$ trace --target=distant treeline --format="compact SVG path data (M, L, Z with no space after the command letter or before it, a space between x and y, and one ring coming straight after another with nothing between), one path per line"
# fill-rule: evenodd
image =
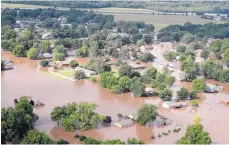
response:
M229 2L225 1L197 1L193 2L189 1L182 1L184 2L178 1L171 1L167 2L163 1L92 1L94 2L88 1L7 1L7 3L22 4L42 5L43 6L63 7L74 8L102 8L109 7L130 8L143 8L155 10L163 12L181 13L188 12L196 12L215 13L219 13L228 14L229 12Z
M218 38L229 38L229 23L221 24L216 24L210 23L202 25L200 24L193 24L188 22L183 25L170 25L160 30L158 34L158 39L166 39L163 41L180 41L181 37L185 35L183 34L190 33L194 35L195 35L200 38L206 37L211 38L209 37Z

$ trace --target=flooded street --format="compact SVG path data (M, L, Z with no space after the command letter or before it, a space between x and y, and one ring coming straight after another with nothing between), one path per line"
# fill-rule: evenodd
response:
M97 83L92 82L88 80L82 80L74 82L63 80L41 73L48 70L43 68L38 68L38 61L32 61L25 58L17 58L13 56L8 52L2 52L2 57L12 60L14 63L14 69L5 71L2 71L1 80L2 88L2 107L8 107L13 106L13 101L14 99L24 95L32 96L34 100L39 100L46 105L43 107L34 109L35 113L39 115L39 119L35 124L35 128L41 131L48 133L53 139L58 140L62 138L72 143L81 143L73 137L76 132L66 132L61 128L57 127L57 123L52 121L50 115L54 107L64 105L68 103L84 101L97 104L98 106L96 110L98 113L112 117L113 123L118 119L117 115L118 113L127 114L137 111L147 100L158 105L159 110L159 114L173 120L173 123L169 126L161 128L153 127L155 128L149 128L137 124L133 126L121 129L113 126L105 126L86 131L75 131L84 135L103 140L118 138L125 141L130 137L135 137L149 144L152 143L173 143L184 135L187 125L193 124L193 119L196 114L200 115L203 126L210 134L213 142L220 143L229 143L229 138L225 135L229 133L229 107L222 104L220 104L220 100L225 97L229 98L229 85L224 85L225 90L216 94L200 94L200 106L195 113L191 113L189 107L183 108L179 110L162 109L158 97L138 98L133 97L130 93L119 95L111 93L110 90L103 88ZM169 129L171 132L169 136L163 136L160 138L153 139L149 138L153 135L157 136L159 133L168 132ZM172 131L177 124L183 124L182 130L178 133L173 133ZM86 63L87 61L80 57L79 62ZM190 89L190 83L184 83L184 85ZM208 81L208 83L217 83L214 81Z

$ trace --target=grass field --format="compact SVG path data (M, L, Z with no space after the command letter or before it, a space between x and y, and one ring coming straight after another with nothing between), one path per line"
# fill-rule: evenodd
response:
M67 77L73 77L74 75L74 71L61 70L56 73L58 73Z
M133 12L134 13L139 12L143 13L144 12L158 12L153 10L147 9L142 9L128 8L120 8L114 7L111 7L107 8L101 8L95 9L97 8L93 9L91 9L99 12L110 12L108 11L117 12L121 12L125 13L126 12L130 13Z
M1 8L32 8L30 9L35 8L51 8L48 6L42 6L34 5L20 4L15 4L1 3Z
M209 23L211 22L216 23L216 20L213 20L201 19L197 17L192 16L174 15L155 15L137 14L125 14L113 13L109 13L113 15L114 15L115 21L123 20L128 21L143 21L148 24L153 24L157 30L158 30L164 27L169 25L170 24L183 24L187 22L190 22L196 24L202 24ZM222 21L221 23L223 23Z

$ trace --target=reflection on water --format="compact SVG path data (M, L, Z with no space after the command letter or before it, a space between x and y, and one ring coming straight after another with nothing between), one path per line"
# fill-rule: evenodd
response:
M13 56L8 52L2 52L3 57L14 61L14 69L3 72L1 76L2 90L2 106L5 107L13 106L13 100L23 95L31 95L35 100L39 100L45 104L45 106L40 108L35 108L34 111L39 115L39 119L35 124L35 128L41 131L48 133L53 139L58 140L62 138L69 141L71 143L81 143L73 137L76 132L66 132L61 128L57 127L57 124L51 120L50 113L54 107L64 105L68 103L75 102L86 101L92 103L96 103L98 106L96 110L99 113L111 116L114 123L118 118L117 113L128 114L134 112L146 102L151 102L159 107L158 113L173 120L173 123L169 126L161 128L153 127L155 128L148 128L137 124L127 128L122 129L116 128L112 125L109 127L103 127L98 129L94 129L86 131L75 131L80 134L103 140L108 139L119 138L122 140L126 140L130 137L135 137L142 140L146 143L173 143L183 135L184 135L186 126L193 123L193 119L196 114L200 115L205 129L209 132L214 142L221 143L229 143L229 139L225 135L228 134L229 126L227 125L229 121L229 109L227 106L220 104L220 98L225 94L227 98L229 94L229 85L224 85L225 90L217 94L199 94L201 102L199 107L195 113L191 113L189 107L179 110L173 109L175 110L162 109L160 100L156 97L148 98L135 98L129 93L119 95L111 93L110 90L103 88L98 84L87 80L83 80L72 82L64 80L60 80L50 76L45 75L39 71L46 71L46 67L37 69L38 60L32 61L25 58L17 58ZM182 130L178 133L172 133L168 136L164 136L153 140L149 138L153 135L157 136L160 133L170 130L172 131L176 125L176 123L184 125ZM187 87L190 89L190 83L182 83ZM211 80L210 79L208 83L217 83ZM84 61L82 57L80 61Z

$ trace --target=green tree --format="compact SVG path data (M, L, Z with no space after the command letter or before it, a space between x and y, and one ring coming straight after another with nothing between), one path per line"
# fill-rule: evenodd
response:
M160 91L159 96L163 101L170 101L172 97L172 91L170 89L166 88L164 90Z
M28 30L27 30L24 32L24 36L26 40L31 40L33 36L32 37L32 32Z
M38 118L33 112L33 108L32 106L26 98L27 97L22 97L19 102L15 105L15 108L9 107L11 108L2 108L1 111L1 135L3 140L8 141L12 141L15 143L19 143L21 138L22 138L26 135L29 130L33 129L33 124Z
M76 60L71 60L73 61L70 61L69 65L74 69L75 68L80 65L79 64Z
M30 48L28 52L27 53L27 57L30 59L36 59L38 52L36 48Z
M209 56L210 52L208 50L204 49L201 51L201 55L200 56L206 60Z
M36 130L30 130L26 136L25 135L23 143L26 144L54 144L55 142L46 134L42 132L40 132Z
M144 37L144 41L148 44L150 44L151 43L153 38L149 35L145 35Z
M77 104L73 103L74 104L69 104L66 106L61 107L61 109L59 107L54 109L51 113L51 116L52 120L57 121L61 121L61 124L63 128L67 131L74 131L75 129L88 130L86 129L96 128L96 127L98 123L103 121L105 117L102 115L97 114L95 111L97 105L96 104L92 104L85 102L81 102ZM63 112L59 111L61 110L62 108Z
M14 55L18 57L22 57L26 56L26 51L23 45L19 44L14 47L12 52L13 54Z
M223 61L227 66L229 69L229 46L228 48L223 54Z
M204 79L196 79L192 81L192 88L193 90L198 92L203 91L205 90L206 86Z
M62 139L58 141L57 140L56 144L68 144L70 143Z
M47 67L49 63L47 60L42 60L41 59L40 64L42 67Z
M85 79L86 77L85 73L81 71L75 71L74 76L74 78L78 80Z
M62 53L54 53L54 60L57 61L64 61L65 57L66 56Z
M191 55L187 55L189 56L184 60L181 62L181 70L185 72L185 77L186 81L193 81L191 80L196 79L200 72L199 65L196 63L195 62L192 57Z
M146 75L148 79L155 79L156 78L157 70L156 68L152 67L150 69L149 67L146 71L145 75Z
M3 33L5 34L3 35L6 40L8 40L16 37L17 35L17 34L13 29L9 29Z
M66 50L63 45L57 45L53 50L54 54L57 53L59 53L66 54Z
M176 58L177 54L174 52L169 52L164 54L165 59L169 61L173 61L177 59Z
M46 41L41 41L40 45L39 46L40 52L43 53L48 53L50 50L50 44L48 40L44 40Z
M200 124L194 124L196 125L191 125L187 127L186 131L185 136L184 136L175 143L180 144L211 144L212 140L211 142L211 137L210 137L208 132L206 132L203 130L203 126Z
M196 36L190 33L185 34L181 39L181 42L186 43L186 44L189 43L193 42L197 39Z
M144 125L149 122L151 122L155 120L158 113L157 112L157 107L155 105L149 104L144 104L138 111L138 115L137 122L143 125Z
M133 79L132 77L130 89L134 96L137 97L142 96L144 94L145 90L145 85L141 82L139 78L135 77Z
M144 62L153 62L155 58L156 57L152 54L148 52L146 53L145 53L140 56L140 60Z
M179 99L183 99L189 97L190 96L189 93L188 89L184 88L181 88L181 89L177 91L177 96Z
M144 144L144 142L140 140L138 140L134 138L128 138L127 143L128 144Z
M121 92L128 92L130 87L130 84L131 82L129 78L124 76L124 77L119 78L118 83L117 85L121 88Z

